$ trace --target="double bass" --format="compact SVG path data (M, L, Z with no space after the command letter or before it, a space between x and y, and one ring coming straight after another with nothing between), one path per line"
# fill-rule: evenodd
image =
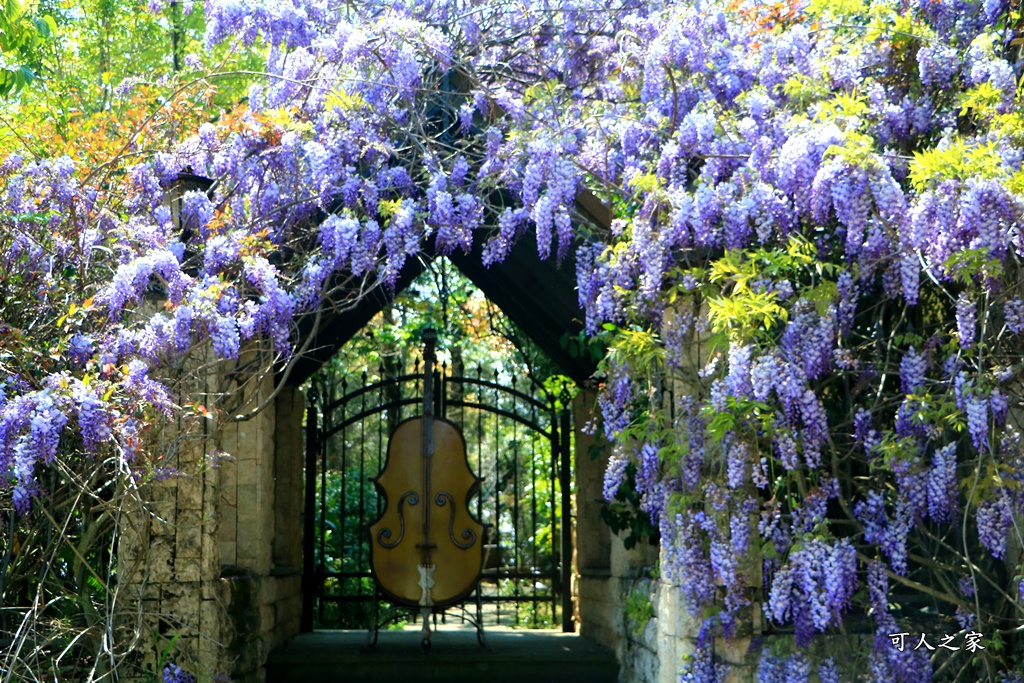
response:
M373 482L386 503L383 513L369 528L371 568L378 585L384 595L397 604L418 608L423 616L423 648L430 647L429 614L464 600L474 590L482 571L484 525L471 514L470 500L478 491L482 480L469 467L463 435L454 423L434 415L433 369L435 358L436 331L429 329L424 332L423 415L402 421L390 437L384 466Z

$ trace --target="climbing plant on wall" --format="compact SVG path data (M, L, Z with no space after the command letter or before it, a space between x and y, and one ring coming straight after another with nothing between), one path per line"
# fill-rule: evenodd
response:
M266 72L248 91L247 104L162 148L126 157L115 177L60 157L9 156L3 164L4 320L0 460L8 493L21 514L48 495L42 474L66 462L58 448L75 431L86 455L108 447L124 477L138 476L144 425L161 415L243 420L255 411L173 400L163 373L203 349L227 364L261 358L283 375L304 350L297 330L349 305L378 283L391 284L427 240L442 254L482 243L486 263L500 262L516 239L535 240L540 256L558 260L573 250L588 332L609 334L600 428L620 446L608 469L606 490L613 496L631 462L640 507L661 530L663 576L680 584L689 609L703 621L697 658L682 665L687 680L716 681L724 674L707 643L729 635L757 595L747 588L753 571L763 574L765 615L779 628L793 630L799 651L762 660L762 680L804 680L813 664L822 680L836 680L834 663L801 655L806 643L865 613L876 636L870 674L878 681L960 677L1018 681L1024 590L1020 522L1024 468L1019 441L1020 333L1024 328L1020 275L1024 124L1020 111L1021 17L1017 3L963 0L810 2L412 3L210 0L205 7L205 47L266 45ZM959 639L960 651L895 648L888 635L929 625ZM576 220L575 199L585 188L607 203L614 219L604 226ZM163 199L186 171L213 182L184 188L179 223ZM917 611L897 608L896 592L918 596Z

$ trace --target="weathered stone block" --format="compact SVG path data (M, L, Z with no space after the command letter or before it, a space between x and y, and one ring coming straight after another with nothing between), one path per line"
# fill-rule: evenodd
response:
M680 588L671 584L663 584L658 593L660 622L662 631L669 635L680 638L695 638L701 626L700 618L688 614Z
M747 666L729 666L725 672L724 683L750 683L755 680L755 668Z
M218 543L221 566L230 565L235 565L239 564L238 559L236 542L234 541L226 542L222 541Z
M238 430L239 428L237 424L228 424L221 427L218 438L220 449L230 457L232 462L237 461L238 452Z
M575 565L578 571L585 572L591 569L607 569L610 565L610 530L600 519L599 514L602 504L603 475L607 464L609 449L605 442L577 430L575 436L575 470L574 474L575 494ZM581 426L592 418L593 408L596 403L596 394L594 390L585 389L577 394L573 402L574 423Z
M255 486L260 483L259 470L254 459L239 460L238 466L237 479L239 486Z
M256 520L258 512L258 506L257 502L258 488L255 484L249 485L240 485L237 488L238 499L237 504L238 520L240 525L244 522Z
M235 456L240 465L244 463L250 463L258 457L256 444L257 434L257 430L252 421L240 423L237 430L237 443Z
M150 546L149 563L149 581L156 583L161 583L173 580L173 559L174 537L157 537L152 539Z
M221 484L221 474L223 466L228 459L218 459L209 461L211 466L204 468L202 475L204 504L209 505L207 497L209 493L216 490Z
M634 633L628 633L623 639L622 656L621 663L628 679L640 682L656 681L658 677L659 665L657 653L643 646L635 638Z
M161 591L161 610L162 618L184 634L199 633L200 623L201 590L198 583L176 583L163 584Z
M220 498L221 504L232 507L237 505L237 476L238 462L234 459L223 461L220 468L221 472L220 477Z
M148 510L151 516L150 533L154 536L173 536L175 532L174 527L176 523L176 515L177 509L175 500L172 498L159 501L155 501L148 506Z
M200 562L199 558L191 558L175 557L175 574L176 580L187 582L200 582L202 578Z
M223 505L221 511L220 522L217 531L218 538L222 541L229 542L233 542L237 540L237 533L238 511L234 506L227 505Z
M273 476L275 447L274 418L271 409L266 415L262 415L258 427L256 445L256 459L259 477L272 482Z
M718 638L715 642L715 652L718 657L730 665L740 665L749 664L749 653L752 640L749 638L733 638L729 640L722 638Z
M302 592L302 576L297 574L292 576L278 577L279 596L287 596L290 598L300 599Z
M237 539L237 564L246 567L251 571L256 572L266 551L266 545L268 541L260 532L261 528L257 523L242 519L239 524L239 531Z
M203 506L203 482L201 473L183 475L177 482L177 506L179 511L190 509L201 510Z
M216 531L216 527L212 527L204 522L202 535L200 541L201 545L200 562L200 566L203 577L207 579L219 578L219 571L221 563L220 548Z
M647 543L639 543L631 549L626 549L622 539L617 535L611 535L611 552L610 557L611 573L613 577L625 577L632 578L646 574L657 560L657 549Z
M302 615L302 609L303 605L301 596L296 596L283 603L283 615L288 624L288 628L292 628L291 624L294 622L297 630L297 625Z
M658 620L655 618L651 618L647 622L639 635L639 643L646 649L656 653L658 649L659 632L658 627Z
M263 604L258 607L259 613L260 633L264 638L265 641L269 641L270 634L273 630L275 622L276 611L273 604Z
M176 485L176 480L171 479L169 480L150 482L143 490L143 500L155 503L171 501L175 501L177 496Z
M177 556L193 559L197 559L201 556L202 542L202 524L201 511L197 509L189 509L185 510L179 510L176 525L175 543Z

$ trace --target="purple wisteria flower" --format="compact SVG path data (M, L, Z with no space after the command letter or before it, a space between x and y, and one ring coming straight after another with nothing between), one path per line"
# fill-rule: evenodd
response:
M1004 304L1004 316L1007 329L1014 334L1018 334L1024 331L1024 301L1017 297L1007 300Z
M766 612L777 623L795 623L797 631L797 645L806 646L815 630L820 632L837 623L850 604L858 584L856 574L857 568L856 551L846 538L831 544L818 539L812 539L790 554L788 561L777 571L770 586Z
M195 683L195 677L182 669L178 664L168 664L163 671L163 683Z
M729 392L733 397L744 398L750 396L753 390L750 375L750 366L752 347L744 346L733 343L730 347L728 362L728 373L726 379L726 384Z
M978 504L976 514L979 539L983 546L989 550L994 557L1001 559L1005 553L1009 532L1013 521L1014 509L1012 497L1005 489L1000 489L994 499L983 501Z
M808 379L815 379L831 369L832 352L835 341L836 325L832 315L818 316L810 302L803 301L794 306L796 313L787 326L781 341L781 347L790 361L801 366Z
M629 460L620 449L615 449L609 459L604 476L603 494L605 499L610 502L614 500L618 492L624 481L626 470Z
M42 489L40 471L66 448L113 449L130 463L144 446L145 420L176 417L177 388L156 379L194 349L237 360L246 341L286 368L306 315L321 306L346 311L344 282L363 292L399 287L422 250L493 267L523 247L574 265L583 328L613 345L599 402L606 437L616 443L602 485L609 500L631 485L661 533L665 575L680 584L689 610L705 617L700 642L730 634L744 600L750 515L761 512L761 536L776 552L763 563L769 617L793 626L800 644L840 622L857 586L857 552L868 559L868 591L879 634L897 627L888 610L887 572L906 573L914 525L976 522L981 544L999 558L1020 500L1019 436L1006 426L1012 397L1012 335L1024 332L1024 307L1014 284L973 270L974 256L1004 267L1023 250L1021 198L1011 188L1024 163L1024 151L992 121L1015 106L1019 74L1004 53L1007 2L939 0L902 4L899 12L926 37L908 55L874 32L815 30L828 2L800 8L809 21L780 22L765 31L760 10L724 12L714 7L628 2L557 7L535 2L524 12L456 12L453 3L360 3L343 11L323 3L209 1L204 11L207 47L267 45L266 79L249 90L248 110L201 126L167 151L138 150L100 186L69 158L11 154L0 164L4 285L32 318L46 322L67 315L69 298L94 293L101 312L72 316L40 363L42 377L0 378L0 477L21 512ZM725 354L709 303L743 306L728 288L742 280L755 295L771 295L778 324L741 330ZM929 680L925 659L894 656L884 639L871 660L877 681ZM806 652L786 658L763 656L759 680L805 683L811 673ZM957 349L928 313L937 292L964 289L956 301ZM1000 477L961 501L957 481L981 452ZM834 462L866 476L841 482L860 525L830 524L840 489ZM648 364L630 358L629 335L651 339L650 365L673 381L671 391L647 384ZM686 669L685 680L714 680L723 676L706 647ZM926 164L932 152L978 160L986 173L960 173L956 163ZM6 317L0 328L1 352L24 326ZM981 96L965 127L961 90ZM897 382L890 350L908 347ZM818 668L823 683L838 678L831 660ZM191 677L173 664L163 674L177 683ZM719 360L691 375L690 357ZM953 400L960 411L948 422L936 417ZM749 480L770 504L750 501ZM649 441L626 442L647 427Z
M73 399L77 405L78 422L85 449L89 451L94 451L110 440L112 433L107 407L94 390L80 382L76 381L72 395Z
M900 367L901 389L904 393L911 394L924 384L925 375L928 365L926 356L918 354L912 345L901 361Z
M950 521L957 508L956 465L956 443L950 443L934 452L931 469L928 474L927 483L928 514L936 522Z
M683 663L683 667L679 683L720 683L719 673L714 661L711 647L698 647L694 655Z
M956 306L956 317L957 331L961 348L969 348L974 345L976 332L976 323L975 319L977 304L968 296L966 292L962 292L958 298Z
M971 395L965 399L968 428L974 447L981 452L988 448L988 439L989 423L988 419L989 401L983 396Z
M662 515L660 523L660 531L663 539L670 539L664 547L662 570L667 578L678 583L686 599L685 603L688 612L694 616L699 615L703 605L710 604L716 594L711 563L702 547L702 525L706 526L707 519L703 512L671 515Z
M78 366L84 366L95 352L93 336L79 332L72 337L69 343L69 354L74 364Z
M598 402L601 412L606 436L612 441L624 429L632 422L632 402L634 398L634 387L627 368L618 368L599 396Z
M840 680L838 670L832 657L829 657L821 661L818 669L818 673L821 683L840 683Z

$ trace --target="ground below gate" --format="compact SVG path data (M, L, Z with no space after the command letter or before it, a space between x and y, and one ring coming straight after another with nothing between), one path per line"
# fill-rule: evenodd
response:
M489 628L486 632L488 647L484 648L477 643L475 630L461 627L442 626L433 634L431 651L422 652L418 626L396 631L381 631L376 647L366 648L366 631L319 631L300 635L272 652L266 666L268 683L334 683L339 682L393 683L415 681L426 683L485 681L495 683L617 683L618 665L612 652L582 636L554 631L520 630Z

